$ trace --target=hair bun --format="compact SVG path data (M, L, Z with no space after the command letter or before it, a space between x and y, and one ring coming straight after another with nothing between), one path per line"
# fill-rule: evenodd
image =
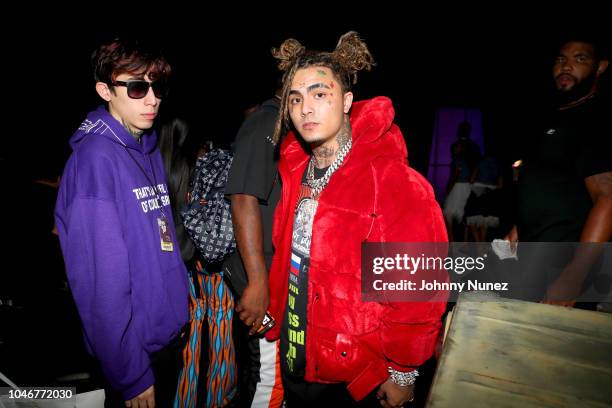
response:
M305 51L305 47L300 44L297 40L291 38L286 40L281 44L279 48L273 48L272 53L273 57L279 60L278 65L279 70L286 71L292 67L295 62Z
M352 77L352 82L356 84L357 72L365 69L369 71L375 63L373 58L368 49L366 44L359 36L357 32L353 31L350 31L341 36L333 53L335 57L345 69L348 75Z

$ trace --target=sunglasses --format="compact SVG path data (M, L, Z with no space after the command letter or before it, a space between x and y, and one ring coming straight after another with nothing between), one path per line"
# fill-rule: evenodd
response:
M140 99L144 98L147 94L150 88L152 88L154 93L155 97L160 99L166 96L168 91L168 87L166 81L158 81L150 82L143 80L131 80L127 81L114 81L112 84L115 86L123 86L127 87L127 94L129 98L136 99Z

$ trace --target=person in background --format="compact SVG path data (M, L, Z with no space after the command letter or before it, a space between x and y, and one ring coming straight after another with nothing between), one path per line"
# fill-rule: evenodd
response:
M449 240L454 241L455 224L463 222L465 207L471 192L470 178L476 168L480 155L480 150L477 144L470 138L471 126L468 122L463 122L458 125L457 139L451 146L451 153L452 157L451 170L446 192L446 197L443 210L448 232Z
M263 320L269 304L268 274L274 253L272 242L272 229L273 215L280 196L281 185L277 170L277 144L272 139L279 111L280 99L277 92L275 96L245 112L245 119L239 130L232 148L234 157L225 192L230 197L234 230L238 251L232 255L229 264L234 268L234 272L246 275L248 283L241 297L236 310L247 331L250 338L237 338L246 357L241 359L242 366L241 371L243 378L240 398L243 406L260 407L280 407L283 400L282 384L279 373L278 349L279 341L270 341L256 333Z
M612 237L612 141L612 126L610 120L610 103L598 92L601 78L606 73L609 63L608 58L593 40L581 38L573 38L561 44L552 67L552 77L555 87L555 107L543 113L543 123L529 134L529 145L523 158L518 177L518 203L516 224L505 238L514 243L519 241L532 242L577 242L584 243L575 254L569 256L557 276L547 277L542 302L572 307L588 279L590 269L599 255L596 245L591 244L609 242ZM558 261L568 254L547 253L541 256L543 262Z
M191 321L188 341L183 352L183 369L180 374L178 387L174 406L186 408L201 406L209 408L226 406L232 402L237 391L237 372L232 324L234 309L234 298L223 278L219 265L209 264L202 258L183 224L181 213L187 203L195 165L197 158L204 155L210 150L210 146L198 139L187 122L180 118L174 118L163 125L160 130L160 149L168 177L169 193L175 216L175 223L182 256L189 272L190 279L190 289ZM200 366L200 361L206 361L206 367ZM203 367L205 375L199 375Z

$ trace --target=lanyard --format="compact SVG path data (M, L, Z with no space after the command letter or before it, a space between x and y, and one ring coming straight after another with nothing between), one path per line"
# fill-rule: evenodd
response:
M152 186L156 196L162 216L167 219L166 215L163 209L163 203L161 199L160 194L157 187L155 170L152 164L151 160L150 155L148 155L150 167L152 171L153 175L153 182L150 178L143 167L133 155L127 147L128 146L124 146L125 150L141 171L143 173L147 180Z

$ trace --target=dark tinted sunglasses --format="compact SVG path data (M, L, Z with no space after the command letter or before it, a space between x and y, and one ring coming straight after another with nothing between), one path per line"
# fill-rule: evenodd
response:
M130 80L126 81L114 81L113 84L115 86L123 86L127 87L127 94L129 98L136 99L140 99L144 98L147 94L150 87L151 87L156 98L162 98L167 95L168 87L166 81L158 81L150 82L143 80Z

